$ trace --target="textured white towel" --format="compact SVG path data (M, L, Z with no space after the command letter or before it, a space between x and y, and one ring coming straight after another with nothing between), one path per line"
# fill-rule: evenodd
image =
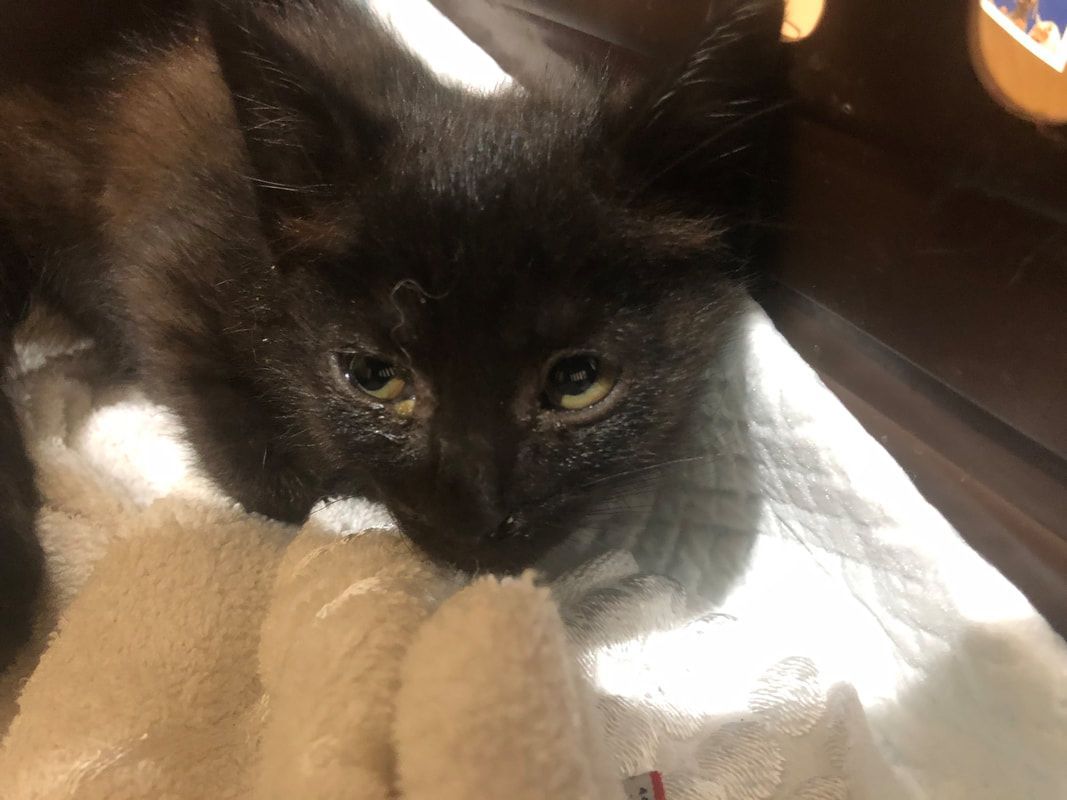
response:
M660 768L665 774L669 798L1067 798L1067 647L1014 587L972 551L778 334L764 314L753 305L745 316L707 404L704 431L713 462L692 466L657 495L657 508L633 543L644 570L671 573L713 601L696 616L676 583L638 575L634 561L624 553L606 557L560 593L571 618L580 657L600 689L611 745L625 774ZM604 581L607 587L588 593L584 584Z

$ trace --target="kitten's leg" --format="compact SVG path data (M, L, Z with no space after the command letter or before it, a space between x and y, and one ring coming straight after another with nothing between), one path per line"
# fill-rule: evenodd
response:
M226 383L216 380L203 380L187 374L180 388L165 395L165 402L178 410L185 424L190 441L208 472L222 488L247 510L289 523L302 523L313 504L323 494L312 474L298 463L295 453L284 445L284 427L270 411L265 400L233 374L236 370L220 367L232 376ZM167 375L182 374L176 364Z
M28 639L43 575L43 554L35 533L35 520L40 501L35 482L33 466L27 453L13 406L6 392L0 386L0 669L9 662L18 646ZM0 239L0 376L5 375L12 356L12 332L15 324L24 315L28 302L28 265L10 250L6 252Z

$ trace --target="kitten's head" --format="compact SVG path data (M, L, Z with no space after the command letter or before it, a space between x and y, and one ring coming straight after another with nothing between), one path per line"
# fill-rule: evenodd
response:
M737 292L732 275L741 263L733 233L749 209L757 133L777 68L781 3L723 1L690 55L643 87L620 92L594 80L493 97L470 95L438 84L416 60L390 47L367 21L325 1L281 13L247 9L214 15L212 32L252 164L259 215L274 261L262 284L254 356L264 387L284 417L285 434L328 494L367 492L382 499L408 535L432 555L466 568L511 569L528 565L580 523L616 506L627 481L694 453L685 434Z

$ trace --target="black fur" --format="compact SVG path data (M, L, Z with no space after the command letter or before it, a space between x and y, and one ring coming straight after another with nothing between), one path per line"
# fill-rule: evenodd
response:
M530 564L620 488L620 480L686 453L686 426L738 291L734 276L743 264L734 235L749 216L762 127L773 105L782 3L720 1L695 51L642 87L623 88L588 78L485 98L443 86L350 2L221 2L167 29L166 43L126 47L56 86L14 86L0 94L0 210L5 338L35 291L79 319L164 402L177 409L206 468L247 509L298 522L320 498L355 493L383 499L409 537L436 557L466 568L516 569ZM6 624L22 633L41 559L29 532L36 496L9 406L0 407L5 495L0 527L0 603ZM546 366L557 353L594 352L618 368L618 384L605 400L579 413L549 408L541 392ZM417 399L410 413L376 402L343 380L334 354L367 351L410 370Z

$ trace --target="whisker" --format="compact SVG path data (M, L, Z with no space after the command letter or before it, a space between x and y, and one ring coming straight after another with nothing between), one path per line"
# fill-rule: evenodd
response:
M770 105L752 113L736 117L734 122L723 126L712 135L670 161L637 188L632 194L637 197L647 190L660 179L696 155L710 147L733 131L750 123L761 117L778 112L792 104L792 101L784 101ZM710 163L726 159L748 148L747 144L722 154L717 155Z
M634 469L619 472L604 476L580 485L579 489L587 489L609 481L625 478L636 475L640 475L663 468L708 460L719 455L719 453L707 453L700 455L669 460Z

